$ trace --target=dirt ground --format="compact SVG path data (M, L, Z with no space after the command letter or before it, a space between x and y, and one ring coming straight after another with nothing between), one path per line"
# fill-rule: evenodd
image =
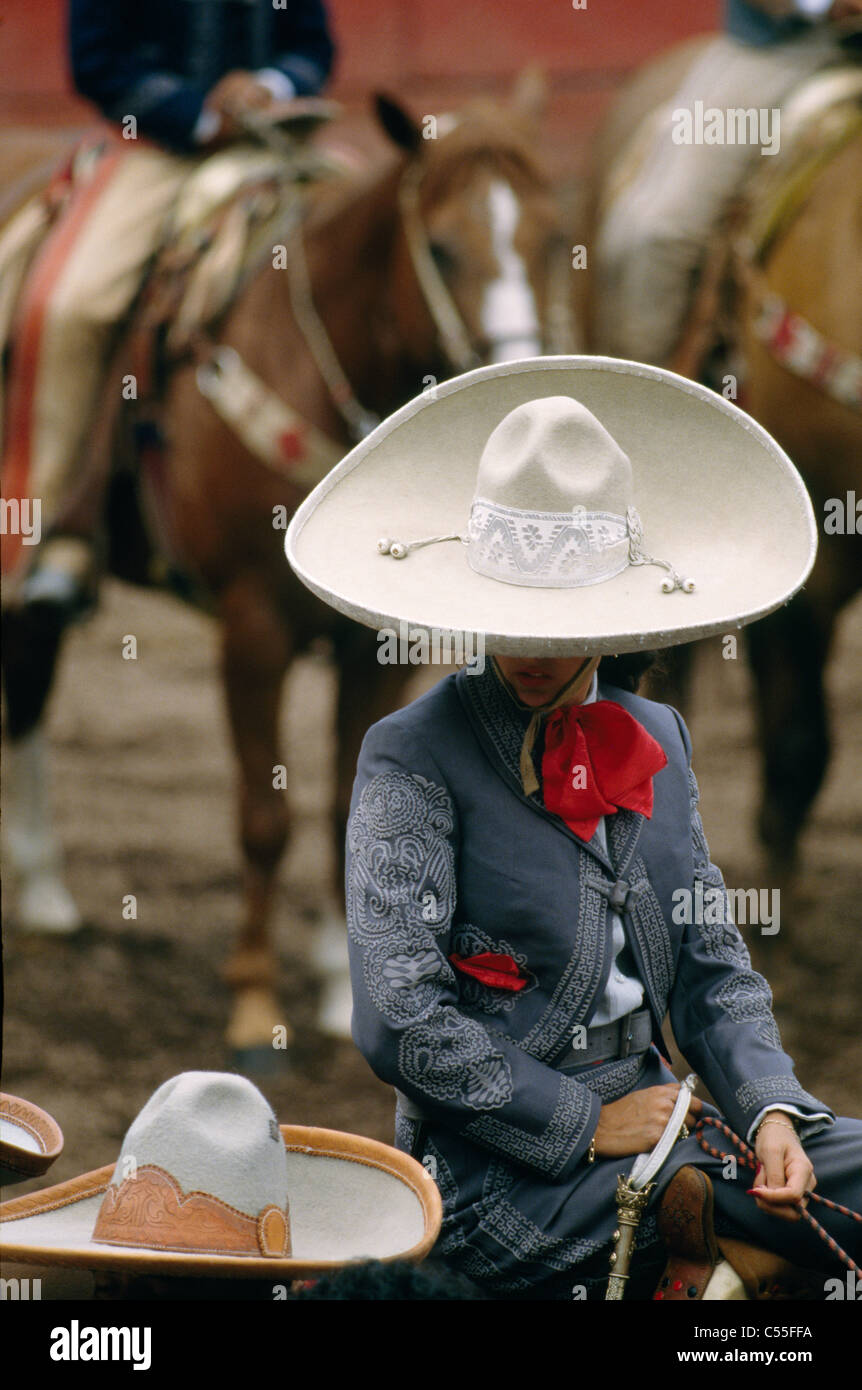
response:
M223 1067L227 994L219 974L239 912L238 850L234 838L233 772L216 677L217 635L214 624L168 599L111 584L97 618L71 634L50 713L56 819L68 863L68 879L88 923L79 935L64 940L26 937L15 929L12 885L4 894L5 1022L3 1088L48 1108L65 1131L66 1149L49 1176L57 1181L113 1160L129 1122L157 1085L183 1069ZM862 1114L862 1044L859 1003L862 986L862 601L844 617L829 674L837 743L829 777L804 841L805 866L798 905L782 901L781 932L772 939L745 932L775 988L778 1024L804 1085L840 1112ZM315 911L326 889L332 858L326 815L331 793L330 722L332 679L324 658L299 662L290 679L283 724L296 829L281 875L276 920L284 1014L296 1030L300 1045L291 1071L260 1082L282 1122L318 1124L391 1139L393 1099L350 1044L325 1041L315 1030L316 981L308 959ZM718 640L703 649L690 720L705 823L713 854L731 887L768 887L751 830L758 772L744 660L724 661ZM122 638L137 636L138 660L122 660ZM138 920L123 921L122 899L137 895Z

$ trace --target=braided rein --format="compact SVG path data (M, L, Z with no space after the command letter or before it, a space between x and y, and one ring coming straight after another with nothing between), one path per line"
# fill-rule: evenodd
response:
M837 1257L852 1271L858 1275L862 1274L859 1266L807 1210L805 1198L809 1198L862 1224L862 1215L814 1191L797 1200L796 1206L802 1219L806 1221ZM720 1150L709 1143L703 1135L704 1126L709 1125L721 1131L739 1151L739 1162L756 1173L759 1165L756 1154L726 1123L709 1116L698 1120L693 1134L705 1152L720 1160L736 1156Z

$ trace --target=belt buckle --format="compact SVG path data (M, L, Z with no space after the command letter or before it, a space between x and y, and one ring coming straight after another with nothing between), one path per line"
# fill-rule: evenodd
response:
M630 1054L633 1038L632 1025L633 1013L631 1013L620 1020L619 1049L619 1054L621 1058L627 1058Z

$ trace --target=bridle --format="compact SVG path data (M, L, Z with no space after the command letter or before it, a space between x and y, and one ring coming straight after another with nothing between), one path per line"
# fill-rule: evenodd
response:
M424 302L434 324L447 362L457 374L482 366L483 359L433 257L428 231L420 211L420 193L424 171L418 163L410 164L399 182L397 200L409 255ZM300 226L288 240L286 264L291 305L298 326L328 388L331 397L355 442L359 442L380 422L377 415L360 404L337 357L328 333L314 302ZM554 258L549 272L548 351L555 354L572 352L574 338L568 301L567 264L561 255ZM497 337L495 345L508 341L503 337Z
M223 349L202 332L197 333L198 387L225 421L262 462L282 473L278 442L282 434L300 429L322 475L331 464L330 440L293 410L231 349ZM302 233L303 197L295 191L282 214L279 239L284 248L289 298L296 323L351 440L357 444L380 423L380 417L360 402L341 364L328 330L316 308ZM449 366L458 374L482 365L483 359L433 257L428 231L419 208L423 171L419 163L410 163L400 180L396 198L414 273ZM560 237L548 269L549 283L546 350L554 355L577 351L569 302L568 253ZM305 175L328 172L326 162L312 152L293 153L291 168ZM242 400L253 403L248 412L262 428L251 429L248 418L238 419L234 398L242 386ZM508 338L495 334L494 348L524 334L522 329ZM264 142L285 153L273 134L265 133Z
M408 167L400 182L398 190L398 202L408 249L416 277L449 363L460 373L480 366L482 360L472 343L468 330L433 256L427 231L420 212L420 191L423 173L420 165L416 163Z

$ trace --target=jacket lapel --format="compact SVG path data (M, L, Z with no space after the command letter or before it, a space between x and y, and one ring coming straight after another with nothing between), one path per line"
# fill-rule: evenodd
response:
M557 816L547 810L542 803L540 791L528 796L524 793L520 772L520 752L531 714L513 701L496 676L490 663L481 676L469 675L462 669L458 674L456 684L466 714L482 748L497 773L520 800L597 860L608 873L615 874L614 863L602 847L597 832L589 843L585 843Z

